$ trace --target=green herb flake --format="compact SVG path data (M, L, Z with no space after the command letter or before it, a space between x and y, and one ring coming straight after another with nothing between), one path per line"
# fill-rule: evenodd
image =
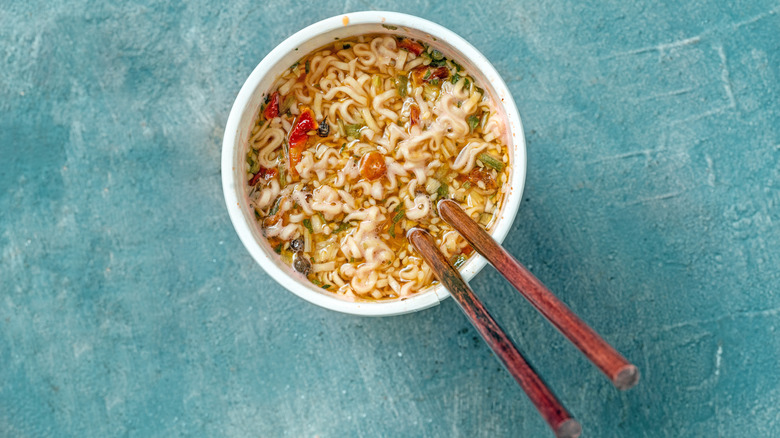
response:
M465 189L467 189L471 188L472 184L470 181L465 181L462 187Z
M469 89L470 87L471 81L467 78L465 79L464 88L465 88Z
M278 169L279 167L279 178L280 188L285 188L288 184L287 180L287 176L286 165L284 161L279 164Z
M314 233L312 225L310 219L307 218L303 220L303 224L306 229L311 233L313 234Z
M343 49L349 49L351 46L351 44L343 44Z
M407 95L408 79L406 76L400 75L396 78L396 87L398 94L401 98L405 98Z
M317 279L315 278L310 278L310 282L318 286L322 287L323 285L323 283Z
M450 80L452 84L457 84L457 83L461 78L461 76L457 73L455 73L451 78Z
M309 74L311 69L311 65L310 60L307 60L305 64L305 73L308 74Z
M445 59L442 59L438 60L434 60L430 62L429 66L434 67L439 67L444 66L446 65L446 61Z
M441 183L441 184L437 190L437 194L439 199L444 198L448 196L449 192L449 188L447 184L445 183Z
M282 196L278 197L273 205L269 211L268 215L271 216L275 215L278 211L280 206L281 201L281 197Z
M405 209L401 208L397 208L397 213L393 218L392 222L394 223L392 224L398 223L405 215Z
M259 162L255 161L255 160L251 154L247 156L247 165L248 163L250 173L254 175L255 174L259 172L261 166Z
M355 258L354 257L350 257L349 262L349 263L353 263L355 262Z
M472 134L479 124L479 118L475 115L470 115L467 119L468 124L470 129L470 134L471 132Z
M382 28L383 27L389 30L396 30L398 29L397 26L390 25L384 24L382 24Z
M432 75L432 71L431 69L427 69L425 74L422 79L423 81L427 81L431 76Z
M352 225L348 222L341 222L338 227L332 231L332 233L337 234L345 230L350 228Z
M279 243L274 249L274 250L277 254L281 254L282 250L282 243Z
M396 237L395 230L395 226L405 215L405 210L402 208L402 204L399 204L395 209L396 215L392 218L392 222L389 228L388 233L394 238Z
M289 70L293 70L299 65L299 61L296 61L295 63L290 66Z
M351 138L358 139L360 138L360 129L364 126L360 124L348 124L346 125L345 126L345 132L346 136Z
M330 284L326 284L321 286L322 288L327 290L328 289L332 286Z
M499 172L503 171L504 167L504 163L501 160L486 153L482 153L476 158L484 164L494 169Z
M431 58L434 60L440 60L444 59L444 55L439 51L435 49L431 51Z
M295 96L291 94L285 98L283 102L279 105L279 111L281 114L288 113L295 101Z

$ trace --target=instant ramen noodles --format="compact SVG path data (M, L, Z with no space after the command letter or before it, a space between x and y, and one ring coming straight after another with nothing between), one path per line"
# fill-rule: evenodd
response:
M291 66L271 87L251 132L246 160L249 198L264 236L283 260L316 285L343 298L376 300L406 297L431 285L434 280L431 270L406 239L406 231L417 225L430 231L443 253L458 267L473 253L466 241L437 215L436 202L446 197L455 200L476 221L489 230L497 219L507 191L509 155L504 126L496 104L463 67L434 48L409 38L386 35L366 35L337 41L308 55Z

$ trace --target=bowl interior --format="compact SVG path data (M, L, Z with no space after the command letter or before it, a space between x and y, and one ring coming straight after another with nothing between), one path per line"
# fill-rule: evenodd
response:
M278 46L258 65L242 88L230 114L223 147L223 186L230 215L239 237L255 259L276 281L295 294L317 305L346 313L376 316L402 314L430 307L450 295L441 285L434 285L409 297L375 302L346 301L313 285L301 275L280 260L264 237L248 200L245 157L247 152L249 136L265 97L276 78L303 56L336 40L364 34L391 34L407 36L428 43L466 68L479 85L489 93L504 117L506 132L504 140L510 149L510 176L505 201L498 219L490 232L497 241L502 242L514 219L522 194L526 162L523 132L514 102L503 81L492 66L477 50L453 33L439 26L421 19L403 14L380 12L364 12L335 17L315 24L295 34ZM461 269L461 274L468 282L485 264L485 260L476 254Z

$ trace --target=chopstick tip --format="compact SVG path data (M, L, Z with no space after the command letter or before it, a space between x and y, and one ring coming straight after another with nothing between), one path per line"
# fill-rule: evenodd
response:
M614 385L620 390L626 390L631 388L637 384L640 377L640 373L637 367L631 364L629 364L619 371L617 375L614 380Z
M406 234L407 239L411 239L414 235L421 233L427 233L425 232L427 231L422 228L416 226L409 229Z
M560 424L555 433L557 438L577 438L581 435L582 429L580 424L576 419L569 418L569 419Z
M445 206L448 204L454 204L457 206L455 202L450 199L446 198L442 199L441 199L436 203L437 209L441 217L442 208L443 204Z

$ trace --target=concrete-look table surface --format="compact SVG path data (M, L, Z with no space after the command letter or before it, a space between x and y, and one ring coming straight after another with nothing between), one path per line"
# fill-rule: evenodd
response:
M199 2L3 1L0 7L0 424L0 437L318 436L544 437L553 435L525 396L481 340L451 299L412 315L371 319L344 315L318 308L285 291L258 267L236 237L224 205L219 167L222 135L232 101L254 66L278 43L301 28L326 17L364 9L405 11L444 25L466 38L492 61L516 98L526 131L529 161L525 196L505 246L643 372L639 386L621 393L489 266L470 283L590 437L780 437L780 213L780 4L777 0L662 2L493 1L467 2L322 1L314 3L203 0Z

